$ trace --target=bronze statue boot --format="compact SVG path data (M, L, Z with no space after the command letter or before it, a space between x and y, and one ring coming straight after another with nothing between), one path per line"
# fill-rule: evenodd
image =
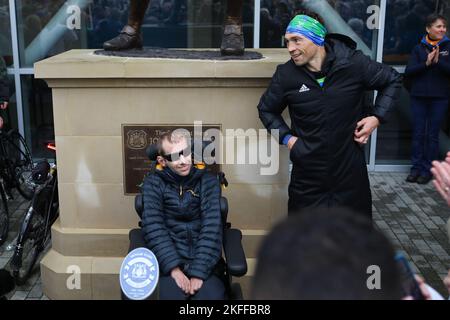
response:
M138 49L142 48L143 44L141 33L141 28L144 17L149 4L151 0L130 0L130 8L128 20L128 24L124 27L118 36L108 41L103 44L103 48L106 50L114 51L132 49L136 48Z
M104 50L111 51L115 51L131 49L141 49L143 45L142 44L142 37L139 31L138 31L129 25L126 25L122 30L118 36L108 41L104 42L103 46Z
M242 22L240 18L228 17L225 24L223 36L222 35L221 54L224 55L234 55L238 56L244 54L244 37L243 33Z

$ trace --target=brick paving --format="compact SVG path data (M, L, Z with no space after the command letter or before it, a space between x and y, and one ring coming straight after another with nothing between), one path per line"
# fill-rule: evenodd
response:
M435 189L432 183L425 185L405 183L406 173L376 173L369 174L372 188L373 204L373 216L376 226L387 235L397 249L402 252L411 263L416 272L425 278L428 284L434 288L445 297L449 296L442 282L450 267L450 243L445 224L450 217L450 210ZM9 203L11 218L11 225L9 237L6 243L0 247L0 268L9 268L12 251L6 251L7 245L12 242L16 235L22 218L28 206L28 202L17 195L15 200ZM43 295L39 269L37 265L32 276L25 285L18 287L7 296L14 300L44 300L48 298Z

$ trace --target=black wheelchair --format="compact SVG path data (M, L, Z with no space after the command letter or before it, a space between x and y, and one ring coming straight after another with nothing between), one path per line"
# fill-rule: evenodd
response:
M243 300L243 296L242 289L239 283L233 282L233 277L243 277L247 272L247 264L245 254L242 245L242 234L240 230L231 227L231 223L227 222L228 212L228 202L226 198L221 195L220 202L220 206L223 230L223 253L221 261L218 262L222 266L223 274L219 276L223 281L225 285L226 295L229 300ZM133 229L129 232L130 245L129 252L140 247L146 247L141 228L143 223L139 220L139 228ZM142 219L143 210L144 206L142 193L135 196L135 209L140 219ZM152 161L152 165L156 163L158 152L156 145L150 145L146 150L147 157ZM228 183L223 172L218 172L218 178L220 183L226 187ZM127 299L122 291L122 299ZM154 300L154 297L149 298ZM205 145L201 148L204 149Z

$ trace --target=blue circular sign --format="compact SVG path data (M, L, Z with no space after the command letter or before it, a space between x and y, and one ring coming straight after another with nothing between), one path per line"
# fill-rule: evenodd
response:
M136 248L128 254L122 263L120 271L120 285L123 292L129 299L136 300L143 300L149 297L156 288L159 278L159 267L157 259L153 252L146 248Z

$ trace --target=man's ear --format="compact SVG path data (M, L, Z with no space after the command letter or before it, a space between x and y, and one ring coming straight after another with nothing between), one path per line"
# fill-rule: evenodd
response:
M156 160L158 163L159 164L164 167L166 166L166 162L164 158L160 156L157 156Z

